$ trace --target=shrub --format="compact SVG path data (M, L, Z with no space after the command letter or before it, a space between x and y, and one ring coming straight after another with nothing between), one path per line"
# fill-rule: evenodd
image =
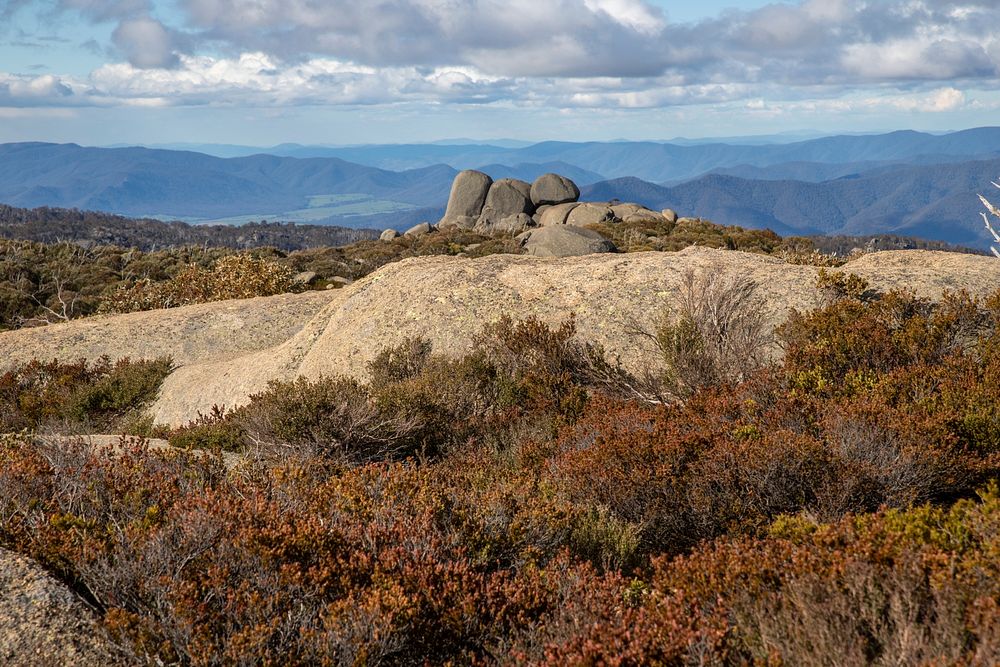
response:
M356 463L402 457L417 453L420 442L417 436L422 424L417 418L405 413L392 413L379 408L364 385L352 378L322 378L312 383L302 378L289 382L270 382L266 391L251 397L251 404L237 410L234 417L242 426L248 438L256 445L271 449L286 447L337 457Z
M239 254L220 257L210 271L192 263L183 269L168 281L156 282L146 278L121 286L101 303L101 312L121 313L162 308L168 308L191 304L230 299L238 299L272 295L290 291L293 285L291 270L272 260L247 254Z
M196 419L181 427L170 430L167 436L170 445L181 450L192 450L197 449L215 452L221 451L234 452L242 450L247 444L245 429L238 420L230 418L231 413L216 404L208 415L200 414Z
M893 291L871 302L850 298L843 298L825 307L807 314L793 312L787 323L777 330L785 350L784 365L791 383L800 390L823 393L852 393L898 368L921 363L938 364L950 355L970 349L989 330L988 317L981 304L964 293L947 294L938 305L904 292Z
M724 279L717 271L698 274L689 271L684 275L677 301L669 307L655 331L651 333L637 328L633 333L652 339L661 357L661 369L645 377L646 393L657 396L657 400L684 400L700 389L720 384L732 384L742 382L767 363L771 338L764 319L765 305L754 282L744 278Z
M126 357L113 363L106 356L90 364L83 360L71 363L33 361L10 370L0 376L0 422L4 431L35 430L45 426L74 430L84 429L93 432L111 432L143 428L143 409L154 400L162 382L174 368L169 358L132 361Z
M831 301L842 299L850 299L858 301L869 301L874 299L878 294L872 290L868 281L853 273L829 272L822 268L818 272L816 286L820 291L824 292Z

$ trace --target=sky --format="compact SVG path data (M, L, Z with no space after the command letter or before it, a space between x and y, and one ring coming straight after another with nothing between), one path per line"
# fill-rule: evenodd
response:
M544 140L673 139L806 132L825 134L909 129L941 131L996 124L1000 107L1000 0L809 0L774 3L748 0L253 0L0 0L0 142L38 140L100 145L125 143L340 144L425 142L452 138Z

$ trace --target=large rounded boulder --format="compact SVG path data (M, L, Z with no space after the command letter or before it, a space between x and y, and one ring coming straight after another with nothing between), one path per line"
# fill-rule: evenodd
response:
M531 215L535 208L530 196L531 185L526 182L515 179L505 178L494 182L489 189L486 199L476 226L477 230L489 232L504 219L521 214Z
M466 170L457 174L453 182L445 215L439 223L438 227L444 229L457 226L468 227L473 226L480 216L493 182L490 176L482 172L471 170Z
M548 173L538 177L531 186L530 197L535 206L548 205L553 205L577 201L580 196L580 190L572 180L553 173Z
M546 207L539 220L539 226L545 226L560 225L565 224L572 211L581 205L575 202L559 204Z
M614 220L614 215L608 205L600 203L583 203L571 210L565 222L570 225L583 226L600 224Z
M555 225L530 230L517 237L527 254L539 257L565 257L586 255L596 253L614 252L616 248L613 243L596 232L585 228L566 225Z

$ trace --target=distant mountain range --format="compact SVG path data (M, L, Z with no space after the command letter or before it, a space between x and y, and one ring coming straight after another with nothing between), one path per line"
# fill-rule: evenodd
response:
M635 201L655 209L668 208L716 221L752 228L769 228L783 235L836 235L897 234L945 241L956 244L982 247L987 239L979 213L982 207L975 194L1000 173L999 159L924 166L901 166L817 183L789 180L754 180L715 174L670 187L661 186L633 178L615 179L583 188L582 195L585 199Z
M666 207L721 223L770 228L782 234L902 234L980 247L987 245L976 194L991 189L989 182L1000 177L1000 128L979 128L941 135L904 131L865 136L839 136L793 142L762 144L629 142L547 142L525 146L510 141L500 145L468 143L335 147L287 145L267 149L273 153L224 158L197 152L129 147L99 148L40 143L0 144L0 202L21 207L53 206L104 211L126 215L237 223L250 219L287 220L377 228L401 228L440 216L456 171L462 168L480 168L496 178L512 177L530 180L550 170L568 176L581 185L585 199L634 201L656 208ZM236 154L251 147L215 147Z
M689 180L716 170L744 166L761 168L793 163L815 163L823 165L839 165L849 173L891 164L979 158L1000 154L1000 127L986 127L939 135L910 131L900 131L879 135L842 135L789 143L755 144L718 143L680 144L657 142L544 142L523 147L505 147L482 144L431 145L425 144L340 147L317 147L286 145L267 150L273 154L295 157L333 157L364 165L393 170L415 169L444 163L457 169L479 168L491 164L513 165L522 164L566 163L608 178L635 177L655 183Z
M526 146L479 143L372 145L332 147L285 144L265 149L235 146L200 146L203 151L233 157L261 153L285 157L310 158L337 158L362 165L395 171L417 169L442 164L458 169L482 168L486 165L518 165L563 164L572 165L598 176L597 180L634 177L656 183L674 183L695 178L717 170L752 167L761 168L780 167L789 163L836 165L837 176L900 163L936 163L1000 155L1000 127L985 127L940 135L909 131L899 131L877 135L843 135L788 142L759 143L746 138L722 142L697 142L682 140L675 142L544 142ZM803 180L827 180L821 173Z
M354 164L336 158L304 159L264 155L225 159L193 152L129 148L87 148L72 144L21 143L0 145L0 202L22 207L55 206L105 211L134 216L170 216L182 218L218 218L248 214L267 215L306 207L308 198L316 195L363 194L416 206L436 206L446 200L456 171L445 164L398 172Z

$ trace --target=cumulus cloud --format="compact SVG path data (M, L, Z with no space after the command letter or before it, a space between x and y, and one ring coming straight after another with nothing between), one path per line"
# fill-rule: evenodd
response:
M152 0L57 0L61 9L76 11L94 21L118 22L111 40L126 62L108 64L69 86L75 103L184 104L290 104L499 103L570 108L652 108L690 104L763 102L773 112L773 101L824 100L868 90L883 102L890 89L930 110L960 109L967 101L952 94L972 88L997 88L1000 81L1000 3L995 0L805 0L792 4L772 4L750 11L727 10L716 18L693 24L671 24L662 11L646 0L357 0L353 2L318 2L314 0L178 0L186 16L183 30L154 19Z
M379 67L418 66L470 66L488 74L501 77L630 78L680 77L690 85L763 82L797 85L903 82L996 77L1000 60L1000 3L989 0L950 2L942 0L805 0L795 4L772 4L750 11L731 10L695 25L669 24L661 10L646 0L359 0L349 3L318 3L313 0L180 0L197 35L237 51L262 51L290 61L323 56Z
M179 62L173 36L162 23L148 16L123 20L113 32L112 39L115 45L123 52L130 63L138 68L171 68L177 66Z
M208 38L232 45L239 50L261 50L286 58L323 55L379 66L417 66L468 65L492 74L507 76L576 76L594 74L641 76L662 72L668 56L657 39L666 25L662 12L642 0L394 0L358 0L348 3L318 3L311 0L183 0L193 26Z
M0 106L16 108L26 108L52 106L73 106L78 104L77 92L71 82L63 78L49 74L31 77L0 73Z

